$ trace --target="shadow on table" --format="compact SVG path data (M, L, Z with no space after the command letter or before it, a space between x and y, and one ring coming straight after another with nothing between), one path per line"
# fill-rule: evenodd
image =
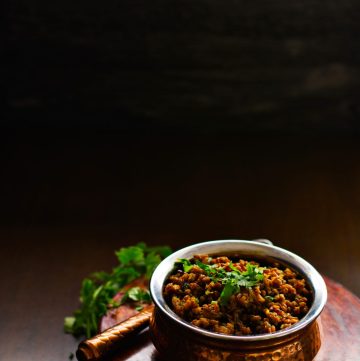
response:
M155 348L150 338L148 328L135 337L127 341L123 348L114 355L110 357L106 358L106 361L142 361L146 360L159 361L161 360L158 353Z

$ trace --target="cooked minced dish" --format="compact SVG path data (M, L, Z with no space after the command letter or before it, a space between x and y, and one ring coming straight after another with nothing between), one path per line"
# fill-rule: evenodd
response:
M174 271L167 279L164 288L164 296L171 309L180 317L198 327L218 333L233 335L250 335L274 332L288 327L296 323L308 312L312 298L311 291L304 278L294 271L277 263L263 265L256 261L243 259L239 257L196 255L191 259L180 259L176 262Z

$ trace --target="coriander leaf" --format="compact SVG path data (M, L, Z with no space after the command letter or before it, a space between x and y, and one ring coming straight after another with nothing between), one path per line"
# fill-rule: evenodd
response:
M142 265L144 262L144 250L141 248L137 246L130 246L132 247L121 248L119 251L115 252L115 253L119 260L120 264L124 265Z
M196 265L205 271L208 276L215 276L217 273L217 271L212 267L206 264L205 264L198 260L195 261Z
M263 274L263 268L260 268L255 265L251 264L252 263L247 263L246 267L247 269L247 271L242 273L243 276L246 277L246 278L249 283L253 283L253 285L260 281L262 281L264 277Z
M71 333L73 329L75 321L75 317L65 317L64 322L64 331L68 333Z
M147 246L145 242L140 242L136 244L136 247L140 248L145 252L148 247Z
M126 292L121 301L122 304L129 299L133 301L148 302L148 304L151 300L149 291L139 287L135 287L131 288Z
M120 302L112 300L110 300L109 305L111 308L115 308L120 306L121 304Z
M236 273L240 274L240 270L234 266L232 262L230 262L229 265L230 268Z
M134 246L124 247L115 253L118 259L119 263L110 273L104 272L95 272L89 277L83 280L80 291L80 307L74 313L73 317L66 317L64 321L64 331L78 336L83 334L89 337L97 333L99 320L110 308L119 306L119 303L113 301L113 297L127 284L138 278L143 276L149 279L154 269L162 259L168 255L171 250L168 246L149 247L144 243L140 243ZM139 301L150 302L150 297L147 290L141 291L131 291L126 300L132 302L138 299Z
M95 300L96 300L96 299L102 290L103 289L103 285L100 286L96 289L92 295L92 299Z
M118 266L113 269L112 277L110 280L115 288L118 290L124 286L125 285L131 282L142 275L145 271L141 268L137 267L138 268L130 267Z
M202 261L196 260L195 262L197 266L204 270L208 275L211 275L216 273L216 270L215 270L208 265L201 262Z
M81 302L85 302L89 296L90 294L91 296L95 289L95 285L94 283L91 279L87 279L87 278L83 280L82 287L80 294L80 300Z
M95 280L102 281L108 281L111 277L111 275L105 272L101 271L102 272L95 272L91 274L91 278Z
M221 307L222 306L226 305L232 295L239 292L239 286L235 283L230 280L226 282L224 287L221 293L219 299Z
M205 264L198 260L196 260L196 265L203 269L206 273L212 280L212 281L217 282L221 281L226 275L225 269L219 268L215 265L209 265Z
M182 264L183 266L183 268L184 272L188 272L192 269L193 265L188 259L178 259L177 262Z
M218 265L211 265L205 264L198 260L195 260L195 264L199 267L204 270L207 275L215 282L221 282L224 287L219 297L219 303L223 306L227 304L231 296L239 292L241 287L253 287L259 282L263 280L263 268L258 267L250 263L246 263L246 271L242 272L230 262L228 266L231 270L230 272L225 271L225 269L217 266ZM182 264L185 272L189 272L194 265L187 259L179 259L177 262Z
M161 259L160 255L155 253L156 252L151 251L151 252L147 254L145 258L146 276L149 280L154 270L161 261Z
M242 272L240 271L230 262L229 266L232 272L227 272L225 277L222 279L222 283L225 285L223 290L219 298L221 305L226 305L230 299L231 295L238 293L240 291L240 287L253 287L259 282L263 280L263 268L258 267L248 262L246 266L246 271Z

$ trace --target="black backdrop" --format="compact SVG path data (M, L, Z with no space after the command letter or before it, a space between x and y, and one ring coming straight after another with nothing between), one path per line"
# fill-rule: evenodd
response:
M83 1L7 0L4 9L6 31L3 58L6 62L2 69L5 93L3 125L7 127L73 127L121 129L173 129L209 131L262 131L357 132L360 126L359 94L360 74L360 6L358 0L310 0L294 1L282 0L258 2L239 1L193 0L131 0Z

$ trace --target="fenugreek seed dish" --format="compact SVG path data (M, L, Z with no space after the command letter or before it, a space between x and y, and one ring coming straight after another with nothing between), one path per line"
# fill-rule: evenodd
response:
M279 263L268 264L264 262L236 256L220 256L194 255L192 259L179 259L175 264L175 269L165 282L163 292L165 300L173 311L180 317L197 327L221 334L245 336L276 332L297 323L308 311L312 302L312 292L305 279L297 272Z

